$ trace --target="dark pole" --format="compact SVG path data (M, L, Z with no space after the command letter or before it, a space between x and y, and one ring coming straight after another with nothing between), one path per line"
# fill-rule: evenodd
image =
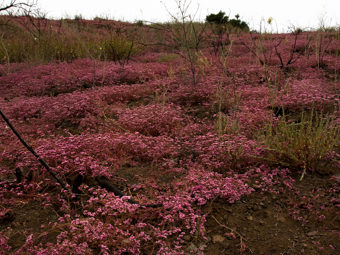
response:
M66 189L66 185L62 179L56 174L42 158L36 153L32 147L28 145L18 132L14 127L6 116L2 111L0 108L0 114L7 124L18 138L21 142L37 159L45 168L57 181L64 189Z

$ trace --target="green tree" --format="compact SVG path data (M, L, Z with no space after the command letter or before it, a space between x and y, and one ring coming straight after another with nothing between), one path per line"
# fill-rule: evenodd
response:
M206 22L211 23L217 24L218 25L227 24L229 19L229 17L225 15L225 12L219 11L219 13L215 14L211 14L207 16L206 17Z

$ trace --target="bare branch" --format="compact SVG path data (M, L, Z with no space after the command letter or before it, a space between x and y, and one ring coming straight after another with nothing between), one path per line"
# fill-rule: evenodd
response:
M6 12L9 14L17 13L23 11L30 11L37 6L37 0L21 1L15 0L12 0L8 1L1 1L0 8L0 15L2 12Z
M56 172L54 172L44 160L37 154L33 148L26 143L26 142L14 127L9 120L5 114L0 110L0 114L6 123L17 137L20 141L34 156L41 164L56 180L64 189L67 189L67 187L64 181L58 176Z

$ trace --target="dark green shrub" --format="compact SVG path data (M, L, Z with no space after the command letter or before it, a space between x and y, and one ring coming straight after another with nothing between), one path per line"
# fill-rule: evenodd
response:
M211 14L207 16L206 17L206 22L210 23L219 24L217 25L227 24L229 19L229 17L225 15L225 12L220 11L219 13L215 14Z
M230 28L231 29L238 29L245 32L249 32L249 27L246 22L239 19L240 16L238 15L239 14L235 15L236 19L229 19L229 17L225 15L225 12L220 11L219 13L215 14L211 14L207 16L206 17L206 22L217 25L218 29L219 28L222 28L226 26ZM221 29L219 30L221 33Z

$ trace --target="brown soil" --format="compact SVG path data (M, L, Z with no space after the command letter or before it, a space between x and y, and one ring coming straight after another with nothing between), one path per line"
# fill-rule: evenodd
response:
M340 247L340 226L339 201L330 204L330 196L326 191L333 186L336 181L330 181L329 177L315 176L306 176L302 182L296 181L294 190L286 188L284 192L280 193L256 191L233 204L221 199L217 199L204 206L202 209L207 215L206 229L207 239L205 243L196 241L195 236L186 236L187 246L187 255L192 250L201 246L205 246L205 254L209 255L222 254L261 254L265 255L270 254L305 254L309 255L338 254ZM55 242L58 233L49 231L49 226L41 228L42 224L46 225L50 222L56 222L59 216L54 209L44 209L38 201L34 201L9 209L14 216L0 222L0 231L5 232L8 226L14 230L10 236L9 245L16 249L22 246L25 241L25 236L30 233L38 233L48 232L48 242ZM299 201L303 195L312 199L314 206L305 221L294 220L290 214L295 204L304 213L304 204ZM139 169L132 168L133 172L127 170L120 173L127 179L127 185L134 183L139 179L147 178L145 169L140 169L139 178L135 178ZM325 215L325 219L321 221L312 216L314 209L317 216L318 207ZM318 187L321 195L312 197ZM225 234L233 232L235 237ZM326 209L320 209L322 205L326 205ZM301 192L297 195L296 190ZM155 174L153 178L157 179Z
M50 208L45 208L37 201L32 201L15 207L10 211L14 214L12 219L1 222L0 227L0 232L6 233L6 230L9 226L12 230L8 244L15 250L21 247L25 242L27 236L32 233L38 234L42 234L44 232L48 232L47 242L56 242L56 237L59 233L49 231L52 226L48 226L49 222L56 222L59 216L58 216L57 212ZM44 228L41 227L45 224Z
M297 182L296 185L300 191L298 195L291 191L276 194L256 192L231 205L221 201L216 201L207 208L209 215L207 223L207 230L209 242L207 244L206 254L211 255L216 254L306 254L310 255L315 254L339 254L340 244L340 215L339 204L328 207L325 220L320 221L315 217L308 217L308 222L304 223L293 219L290 213L292 207L292 203L297 203L299 198L311 195L317 186L325 190L331 186L327 178L314 176L305 178L302 182ZM312 210L320 210L321 206L329 203L329 197L324 196L319 199L314 199L315 206ZM237 239L225 236L225 232L231 232L230 229L237 233ZM243 253L240 250L240 234L243 238L242 242L247 247Z

